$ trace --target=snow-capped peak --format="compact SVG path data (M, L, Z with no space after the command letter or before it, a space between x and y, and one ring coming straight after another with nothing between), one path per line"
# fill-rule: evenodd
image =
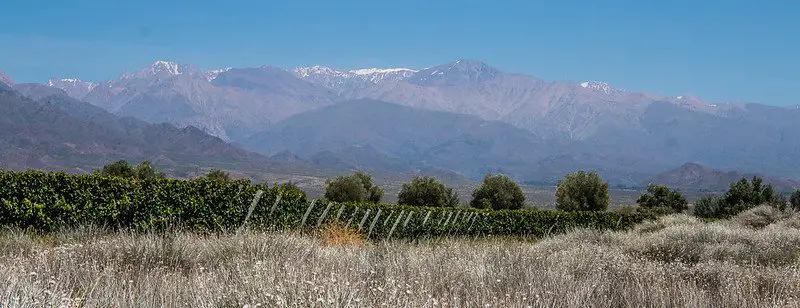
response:
M589 89L602 92L608 94L619 92L620 91L616 89L611 86L607 83L598 81L586 81L579 84L583 88Z
M184 74L193 73L198 73L191 66L162 60L157 60L149 66L134 72L127 72L121 75L118 79L118 81L133 79L144 79L152 77L163 78L167 78Z
M418 71L406 68L374 68L358 69L343 71L324 66L299 67L294 70L295 75L301 78L318 80L321 78L332 78L346 80L366 81L372 83L378 83L382 81L389 80L393 81L406 79Z
M225 67L227 68L212 70L204 72L205 75L208 81L212 81L217 78L218 75L222 73L226 72L232 69L231 67Z
M410 69L406 68L389 68L385 69L377 68L369 68L365 69L350 70L351 73L358 75L384 74L397 73L405 73L412 74L417 72L417 70Z
M299 76L305 78L314 75L325 75L336 76L351 77L349 76L343 76L348 74L344 73L346 72L342 72L329 67L316 65L317 66L295 68L294 72Z
M384 69L378 68L369 68L365 69L361 69L351 70L348 72L357 76L366 81L373 83L378 83L384 81L396 81L405 79L410 77L418 71L416 70L405 68L388 68Z
M177 63L160 60L158 60L151 65L150 70L151 73L166 72L172 75L179 75L183 73L183 69L182 69L181 65L177 64Z

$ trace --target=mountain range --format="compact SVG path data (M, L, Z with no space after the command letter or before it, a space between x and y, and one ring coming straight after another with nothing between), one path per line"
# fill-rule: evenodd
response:
M202 172L206 169L214 167L243 171L313 173L312 169L299 165L288 165L273 161L266 157L233 146L192 126L180 128L168 123L152 124L133 118L114 115L101 108L72 98L62 90L39 84L16 84L13 88L0 83L0 108L3 112L0 121L0 167L12 170L36 169L47 170L60 170L70 172L90 172L113 160L123 159L135 162L149 160L174 176L185 177Z
M149 125L168 122L178 128L194 127L232 147L255 152L273 162L287 163L389 172L418 172L425 169L478 180L486 172L504 172L523 182L554 183L565 174L580 169L596 170L613 184L641 186L657 175L692 161L715 169L736 170L746 174L768 174L779 178L800 179L800 123L800 108L752 104L712 103L689 95L669 96L619 89L600 81L548 81L528 75L504 71L479 61L465 59L421 69L403 68L379 68L344 70L321 66L286 69L270 66L203 70L187 64L159 61L137 71L123 73L113 80L86 82L76 78L53 78L43 87L28 89L4 75L0 81L32 100L41 100L46 88L57 89L75 101L88 103L114 117L139 120Z

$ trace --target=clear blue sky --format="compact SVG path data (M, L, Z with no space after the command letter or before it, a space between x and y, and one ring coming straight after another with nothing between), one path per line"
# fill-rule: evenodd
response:
M53 76L77 77L88 80L109 79L161 59L194 64L200 68L241 67L269 64L287 68L319 64L345 69L368 67L404 67L422 68L463 58L477 59L507 71L520 72L550 80L602 80L621 88L670 95L693 94L716 102L741 101L780 105L800 103L800 2L775 0L747 1L694 0L670 1L629 0L581 1L469 1L344 1L256 1L150 0L128 1L88 0L74 1L4 0L0 12L0 68L20 82L42 82Z

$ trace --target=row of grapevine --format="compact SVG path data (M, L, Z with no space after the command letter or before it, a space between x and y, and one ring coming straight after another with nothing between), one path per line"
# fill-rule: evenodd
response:
M97 175L73 175L51 172L28 171L24 172L0 172L0 226L28 228L44 231L90 224L116 229L129 229L139 231L159 231L174 227L207 232L229 231L245 226L256 229L283 229L312 230L335 220L360 230L371 238L411 238L448 235L530 235L537 236L562 232L573 227L589 227L601 229L625 229L642 220L641 216L634 214L524 210L481 210L465 208L435 208L363 203L322 203L307 200L302 192L283 187L252 183L248 180L220 181L205 179L182 180L170 179L133 180Z

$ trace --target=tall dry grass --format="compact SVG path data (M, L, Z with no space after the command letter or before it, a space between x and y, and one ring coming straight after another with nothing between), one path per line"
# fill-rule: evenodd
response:
M744 215L730 221L706 224L686 215L675 215L641 225L629 232L605 232L579 230L533 243L508 239L452 239L422 243L388 242L359 245L358 236L334 227L318 236L245 232L218 236L201 236L190 233L176 233L169 236L122 234L110 234L88 228L43 237L9 230L0 234L0 303L5 307L258 307L383 307L799 307L800 303L800 228L797 216L784 217L769 224L752 226Z

